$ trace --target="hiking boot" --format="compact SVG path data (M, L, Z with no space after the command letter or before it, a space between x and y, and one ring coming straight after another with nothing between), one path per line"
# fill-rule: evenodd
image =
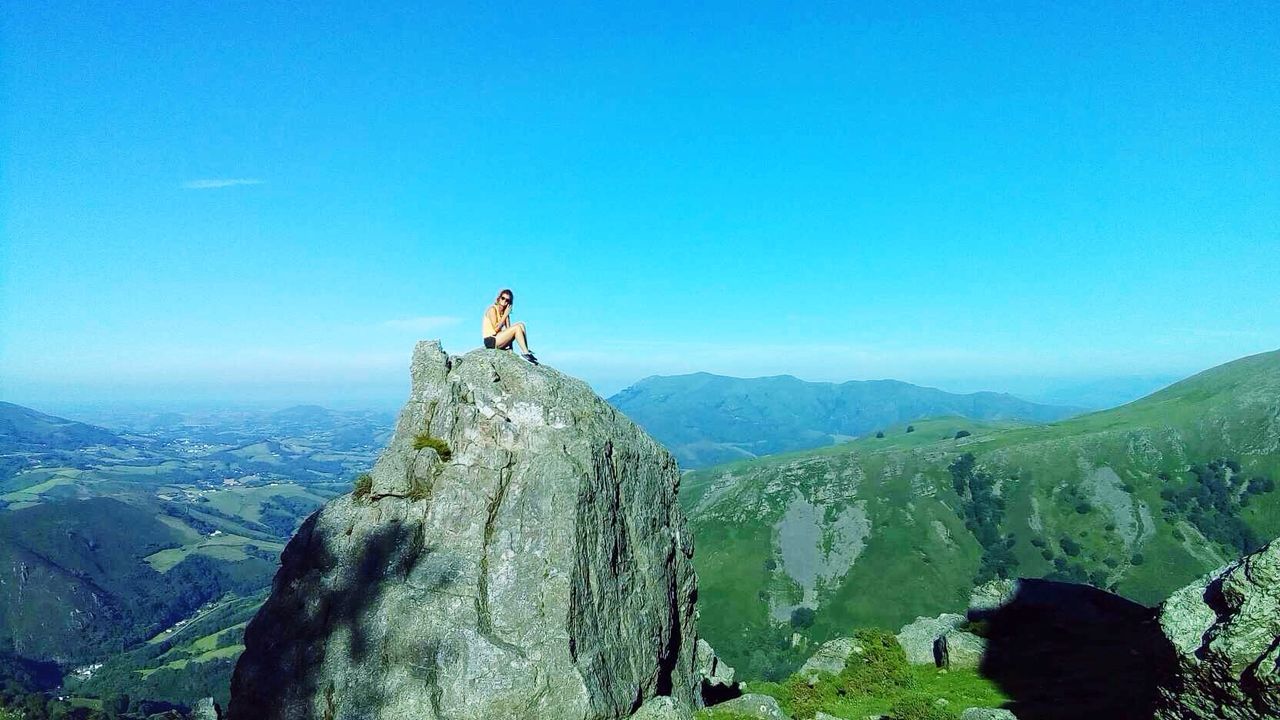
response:
M525 353L522 357L532 364L535 365L539 365L539 362L535 356L531 353Z

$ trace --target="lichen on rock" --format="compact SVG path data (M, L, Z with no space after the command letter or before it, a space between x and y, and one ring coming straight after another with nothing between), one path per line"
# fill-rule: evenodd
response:
M698 707L695 655L693 543L676 500L680 474L670 454L578 380L499 351L478 350L461 357L447 356L435 342L422 342L413 353L411 396L401 413L394 436L374 467L367 499L338 498L307 520L287 547L269 599L246 631L245 648L232 680L231 720L445 718L627 718L652 697L668 696L680 707ZM425 434L441 443L415 441Z
M1280 717L1280 541L1274 541L1260 550L1225 567L1172 594L1160 608L1159 624L1172 644L1177 656L1177 668L1160 687L1160 706L1155 716L1161 720L1220 719L1227 720L1250 720Z

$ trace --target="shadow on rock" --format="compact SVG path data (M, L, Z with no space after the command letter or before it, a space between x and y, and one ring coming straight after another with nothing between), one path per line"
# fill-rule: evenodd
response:
M1007 706L1021 720L1075 720L1079 718L1151 718L1155 708L1158 682L1174 665L1174 650L1161 631L1154 610L1090 586L1039 580L1020 580L1011 596L996 607L969 609L970 626L989 641L979 672L998 684L1013 701Z
M307 520L285 550L272 596L246 630L246 649L232 678L232 699L227 717L237 720L252 718L305 718L313 715L309 700L323 693L329 705L327 717L355 717L373 713L385 703L376 682L347 688L342 705L355 710L357 715L337 710L332 679L326 689L315 686L325 675L319 669L325 660L327 639L339 628L347 629L349 657L339 659L341 665L356 665L381 648L384 639L369 631L389 581L404 582L422 551L419 532L405 523L393 522L377 528L362 541L357 556L340 560L329 552L315 530L318 513ZM332 575L339 564L348 567L338 587L324 588L318 578Z

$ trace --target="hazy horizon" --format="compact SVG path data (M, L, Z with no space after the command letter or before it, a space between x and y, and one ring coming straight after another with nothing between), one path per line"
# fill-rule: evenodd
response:
M166 412L271 411L299 405L317 405L334 410L397 411L408 396L407 356L399 378L381 383L345 384L311 383L288 383L218 386L181 385L117 386L111 392L85 393L80 388L66 387L63 392L37 387L34 392L18 393L0 383L0 401L9 402L52 414L70 413L73 420L75 412L139 414ZM1013 376L965 378L907 378L890 376L848 377L808 377L789 371L740 376L703 370L654 374L611 383L588 382L601 397L607 398L649 377L685 375L700 372L747 379L788 375L809 382L841 383L851 381L895 380L961 394L980 392L1006 393L1033 402L1095 410L1139 398L1207 368L1199 368L1183 374L1095 375L1047 377Z

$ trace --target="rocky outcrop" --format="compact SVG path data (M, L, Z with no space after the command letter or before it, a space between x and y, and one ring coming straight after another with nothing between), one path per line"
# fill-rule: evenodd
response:
M635 714L631 716L630 720L690 720L693 715L692 709L669 696L656 696L647 701Z
M939 639L956 630L965 622L965 616L952 613L945 613L935 618L919 617L902 628L896 636L906 655L908 662L919 665L926 664L940 664L936 650Z
M679 475L673 458L641 430L595 395L585 384L544 366L535 367L506 352L478 350L461 357L446 356L437 343L421 343L413 353L411 393L391 441L359 493L336 499L306 521L284 551L270 598L246 630L245 649L232 679L231 720L371 720L401 718L472 720L491 718L599 719L628 717L653 697L670 696L670 707L696 708L693 543L676 500Z
M854 637L839 637L823 643L806 661L797 672L798 676L805 678L810 685L815 684L823 674L837 675L842 672L849 657L854 654L864 654L865 650Z
M756 694L746 694L737 698L715 706L716 713L736 718L750 718L762 720L789 720L789 716L783 711L776 699L768 695Z
M710 644L700 637L696 642L695 657L695 677L700 681L699 690L705 704L710 705L736 697L742 694L740 682L735 681L735 670L721 659Z
M896 637L907 657L908 662L915 664L930 664L942 668L962 668L975 669L980 666L988 647L986 639L964 629L967 621L966 616L952 613L945 613L934 618L919 617L901 629ZM977 587L971 595L968 612L977 615L995 610L1011 599L1014 585L1007 581L995 581Z
M1245 720L1280 717L1280 541L1276 541L1174 593L1160 608L1159 623L1176 652L1176 669L1159 688L1160 698L1156 717L1162 720Z
M194 707L192 713L192 720L221 720L222 714L220 706L209 696L198 701Z

